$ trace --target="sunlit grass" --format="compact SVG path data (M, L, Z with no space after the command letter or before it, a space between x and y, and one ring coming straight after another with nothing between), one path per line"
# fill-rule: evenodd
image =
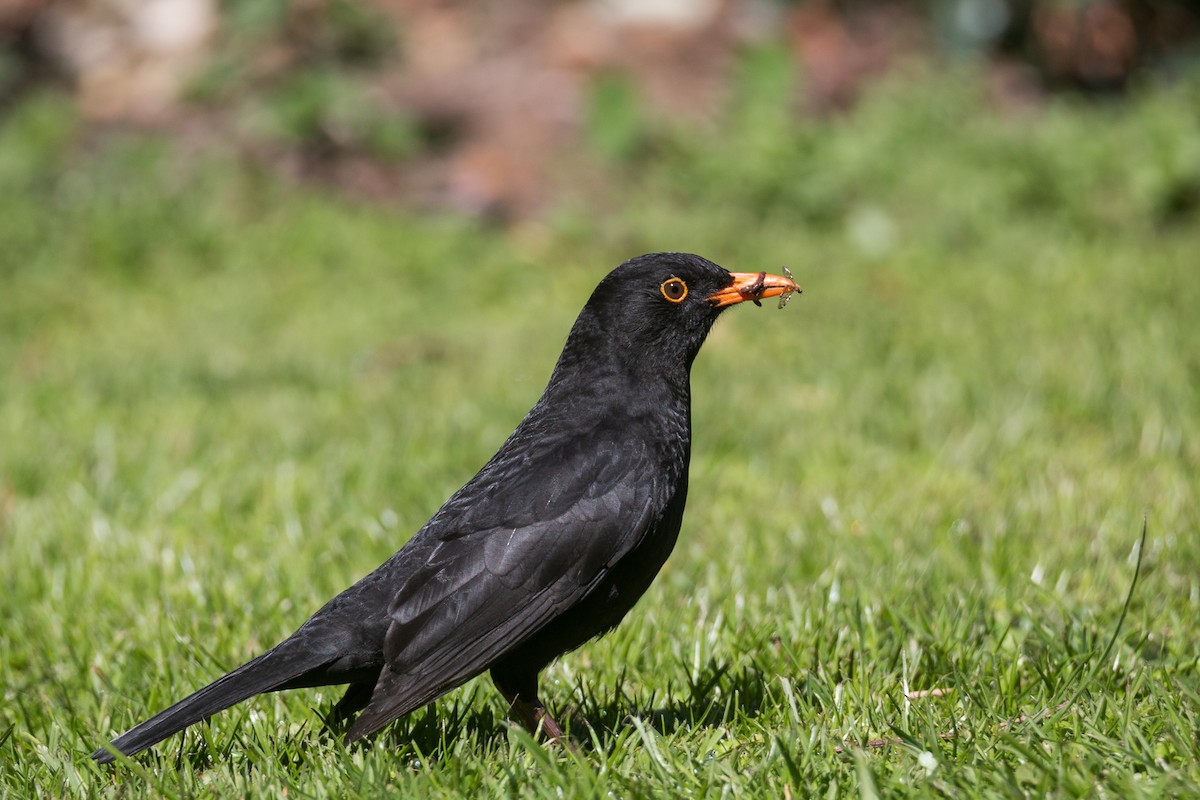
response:
M621 191L593 199L606 213L583 214L570 201L544 226L505 232L349 205L216 160L187 164L165 143L117 140L90 157L69 154L71 115L51 100L28 107L0 133L4 253L0 267L0 620L0 787L11 796L163 796L331 797L499 795L740 796L1185 796L1199 792L1200 549L1195 477L1200 468L1199 216L1178 199L1200 184L1200 121L1184 87L1156 91L1119 109L1058 106L1015 120L990 113L965 81L883 86L859 111L837 121L790 123L749 99L737 124L719 135L660 132L659 161L613 165ZM255 698L119 767L97 768L86 755L106 739L277 641L324 601L385 559L491 454L539 394L571 322L597 279L623 258L656 249L692 249L737 270L791 268L806 291L785 310L742 308L721 321L694 368L695 434L691 497L680 544L654 588L617 632L561 659L544 674L545 698L571 721L581 754L544 749L512 726L488 681L478 681L350 751L319 732L333 689ZM1150 528L1139 585L1108 660L1096 662L1117 628L1144 515Z

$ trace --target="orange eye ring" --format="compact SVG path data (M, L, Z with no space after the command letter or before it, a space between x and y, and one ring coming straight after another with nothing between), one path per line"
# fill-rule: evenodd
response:
M688 288L686 284L682 279L676 277L672 277L664 281L660 286L660 291L663 297L670 302L678 304L683 301L688 295Z

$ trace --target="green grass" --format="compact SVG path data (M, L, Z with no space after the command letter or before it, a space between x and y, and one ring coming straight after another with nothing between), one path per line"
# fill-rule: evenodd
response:
M853 115L800 123L780 111L788 87L770 54L749 62L737 114L718 131L641 130L642 145L608 153L608 188L562 202L547 223L503 231L348 204L164 142L113 137L81 148L76 120L53 98L35 99L0 128L0 613L0 797L331 797L420 796L1168 797L1200 794L1200 536L1196 490L1200 461L1200 113L1194 84L1148 90L1125 105L1090 107L1061 102L1016 119L990 112L971 78L919 76L880 87ZM691 498L679 546L647 597L615 633L561 659L544 674L544 696L588 745L579 756L539 746L513 726L485 678L349 750L319 732L333 689L255 698L120 766L99 768L86 757L98 744L287 635L318 605L387 558L491 454L539 394L570 323L597 279L623 258L660 248L693 250L741 271L790 266L806 291L785 310L740 308L721 321L694 368L695 435ZM1144 514L1149 530L1139 582L1118 633Z

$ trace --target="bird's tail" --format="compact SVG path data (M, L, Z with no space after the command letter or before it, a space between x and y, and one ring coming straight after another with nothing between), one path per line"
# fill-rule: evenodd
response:
M301 659L280 658L278 647L241 666L219 679L122 734L111 742L111 748L127 755L133 755L214 714L257 694L278 689L305 673L322 665ZM92 758L101 764L112 762L116 756L103 746L92 754Z

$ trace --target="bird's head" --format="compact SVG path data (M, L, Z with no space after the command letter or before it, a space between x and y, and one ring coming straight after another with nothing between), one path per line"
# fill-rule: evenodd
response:
M699 256L682 253L655 253L634 258L619 266L599 283L573 328L563 359L570 359L574 353L609 351L631 366L642 364L669 373L685 375L717 317L730 305L802 291L790 278L764 273L732 273Z

